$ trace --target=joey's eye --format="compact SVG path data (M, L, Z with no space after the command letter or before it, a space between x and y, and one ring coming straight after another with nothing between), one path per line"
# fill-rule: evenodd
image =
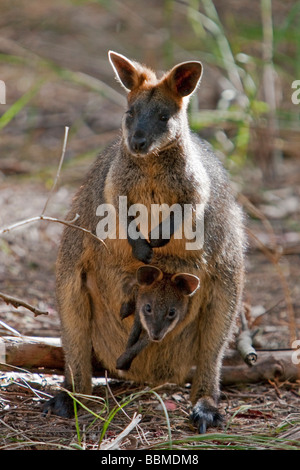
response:
M134 117L134 112L133 108L129 108L126 112L127 113L125 113L127 117L132 118Z
M151 313L152 309L150 304L146 304L144 307L145 314L146 313Z
M166 114L160 114L159 116L159 120L163 122L167 122L169 120L169 116Z
M176 309L174 308L170 308L169 312L168 313L168 317L169 319L173 319L176 315Z

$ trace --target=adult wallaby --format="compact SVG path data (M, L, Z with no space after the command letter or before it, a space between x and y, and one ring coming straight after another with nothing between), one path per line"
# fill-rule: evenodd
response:
M189 299L196 291L200 284L199 278L188 273L180 273L172 274L164 273L156 266L145 265L138 268L135 278L128 282L125 290L130 290L130 299L121 306L121 318L123 319L132 314L135 314L133 328L130 333L125 352L118 358L116 367L120 370L129 370L133 359L148 345L150 341L162 341L166 335L174 329L176 325L184 319L188 311ZM145 330L145 334L141 336L143 330Z
M188 314L159 344L153 342L136 357L125 377L136 382L153 384L169 382L184 384L192 366L196 366L191 389L192 419L200 432L205 432L207 426L218 426L222 420L217 406L222 358L236 314L240 308L244 275L242 214L232 195L226 173L208 145L192 134L188 126L187 107L189 97L198 86L202 72L202 64L196 61L179 64L159 79L151 70L114 52L109 52L109 58L118 79L128 92L128 106L122 122L122 134L114 144L99 156L74 199L68 220L73 220L78 213L79 218L75 223L104 238L102 218L112 207L115 212L115 224L109 224L111 217L103 220L110 226L104 245L79 229L65 227L57 260L57 298L61 321L62 342L65 354L65 387L86 394L91 394L92 352L108 371L117 374L116 361L125 348L133 322L132 315L122 321L119 314L124 298L122 286L129 274L134 275L139 266L149 262L167 273L188 272L200 278L201 286L190 300ZM164 205L178 208L168 216L170 233L166 236L161 218L158 226L150 224L150 236L139 219L134 217L137 205L145 207L150 218L151 208ZM64 416L71 416L73 412L72 400L63 391L46 404L46 409ZM187 229L191 222L196 243L191 243L191 231ZM180 222L178 207L183 209L184 216ZM203 230L203 239L197 236L200 226ZM124 217L124 199L127 204Z

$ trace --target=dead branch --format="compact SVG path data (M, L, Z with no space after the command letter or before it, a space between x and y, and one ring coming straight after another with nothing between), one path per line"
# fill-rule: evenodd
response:
M57 184L60 174L66 150L67 141L69 129L69 127L65 127L65 132L63 146L60 160L56 175L54 182L50 191L43 210L41 214L42 216L45 214L47 206L49 202Z
M13 224L3 229L0 229L0 235L1 235L14 229L33 222L40 221L56 222L67 226L73 228L83 231L102 243L107 248L103 240L96 236L89 230L77 225L74 225L74 223L80 216L78 213L73 220L69 221L62 220L57 218L51 217L44 215L47 208L49 202L57 184L59 177L65 154L68 134L69 127L65 127L65 133L63 147L55 179L52 187L41 214L37 216L26 219Z
M95 235L90 231L80 226L74 224L80 216L77 213L73 220L69 221L62 220L57 218L51 217L44 215L59 178L61 169L63 162L65 154L67 142L68 132L69 128L65 126L65 133L63 147L61 156L55 179L52 187L43 209L41 214L38 216L32 217L15 223L7 227L0 230L0 236L3 234L27 224L39 221L43 221L59 223L64 225L75 229L80 230L104 244L107 249L107 247L104 241ZM8 295L0 292L0 297L8 304L12 305L16 308L22 306L33 312L35 316L43 314L48 314L48 311L43 311L33 306L22 300Z
M10 366L17 367L23 367L31 369L37 369L41 367L48 369L63 370L64 365L63 352L59 338L46 338L22 336L15 337L13 336L6 336L1 338L0 339L0 347L2 359L2 363L0 365L1 370L11 370Z
M237 351L228 351L225 357L222 370L222 375L221 379L224 386L225 385L240 383L249 383L268 382L269 380L288 381L294 382L300 380L300 364L293 363L293 355L296 351L292 349L288 349L284 350L257 350L257 361L251 368L244 363L243 363Z
M278 380L283 381L288 380L293 382L300 379L300 364L296 364L292 357L296 350L290 349L285 350L261 350L257 351L257 362L250 367L246 365L238 351L234 350L230 350L226 352L223 364L221 381L224 385L240 383L249 383L266 382L270 380ZM59 338L24 337L3 336L0 340L0 353L2 350L2 363L0 363L0 369L6 371L16 367L25 368L30 371L34 371L39 370L40 374L44 370L51 370L58 374L63 374L64 364L64 359L62 346ZM94 370L94 377L105 377L106 372L104 368L101 364L97 364ZM187 378L187 382L191 381L194 374L193 368ZM109 373L109 378L118 378L118 376Z
M286 305L289 317L290 336L291 342L295 340L297 336L296 333L296 327L295 314L292 301L290 289L287 281L279 262L283 252L277 245L276 239L272 225L264 214L256 207L252 204L246 196L239 194L238 198L240 202L246 209L256 217L260 219L269 234L272 244L271 248L267 247L250 229L246 229L247 235L253 239L255 243L273 265L279 277L284 293Z
M253 346L252 342L254 337L259 330L255 330L253 333L248 327L246 318L245 313L243 310L240 312L241 324L241 331L238 336L236 342L236 347L240 354L243 359L248 366L253 366L257 359L257 354Z
M90 231L89 230L82 227L74 224L75 221L80 217L79 214L76 214L75 218L70 221L63 220L56 218L43 215L37 216L20 221L10 226L0 230L0 235L6 232L8 232L14 229L24 225L38 221L45 221L59 223L78 230L82 231L95 239L100 242L107 248L105 242Z
M106 441L100 445L100 450L118 450L120 449L120 445L126 436L138 425L142 418L142 415L140 414L137 415L135 414L128 426L112 441Z
M43 315L48 315L48 311L44 311L37 308L18 298L7 295L1 292L0 293L0 298L6 302L6 304L10 304L17 308L21 306L31 311L36 315L34 316Z

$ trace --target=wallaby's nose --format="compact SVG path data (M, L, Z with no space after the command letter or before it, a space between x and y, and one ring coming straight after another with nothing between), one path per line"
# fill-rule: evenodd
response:
M143 131L137 130L139 131L136 131L132 138L131 143L132 149L136 152L143 152L146 148L146 137Z

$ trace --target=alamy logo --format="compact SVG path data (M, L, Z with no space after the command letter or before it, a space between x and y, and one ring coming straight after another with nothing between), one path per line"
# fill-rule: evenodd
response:
M172 236L175 239L186 239L186 250L198 250L203 247L204 239L204 204L197 204L195 207L190 204L181 205L176 203L171 206L164 204L152 204L150 214L146 206L142 204L134 204L128 207L126 196L119 196L119 204L117 209L111 204L102 204L97 207L96 215L101 217L96 229L97 236L103 240L108 239L126 239L128 235L131 239L135 240L142 236L147 239L150 232L153 240L161 238L166 239L170 238L171 230L171 225L170 221L172 217L172 226L174 226L174 232ZM130 222L127 226L128 217L130 217Z
M291 101L292 99L292 103L296 105L300 103L300 80L294 80L291 86L293 89L297 89L292 93Z
M296 365L300 364L300 340L295 340L292 344L292 349L297 348L292 354L292 360L293 364L297 364Z
M0 104L6 104L6 86L4 81L2 80L0 80Z

